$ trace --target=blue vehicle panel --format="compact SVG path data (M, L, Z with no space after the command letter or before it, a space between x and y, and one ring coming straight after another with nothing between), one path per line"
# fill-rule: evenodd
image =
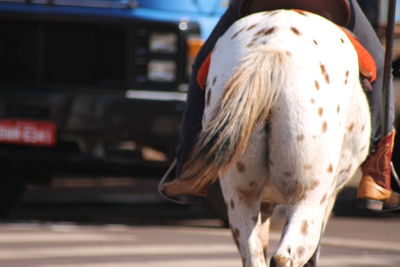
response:
M180 20L193 21L200 24L201 32L201 38L206 39L225 10L227 5L227 1L215 0L195 0L191 1L187 0L172 0L168 1L156 0L139 0L134 2L125 0L88 0L84 1L80 0L54 0L52 5L44 4L49 1L31 1L35 4L27 4L21 1L4 0L0 2L0 11L5 12L13 12L29 14L56 15L68 15L98 17L102 18L106 17L131 19L135 18L154 21L162 21L175 22Z

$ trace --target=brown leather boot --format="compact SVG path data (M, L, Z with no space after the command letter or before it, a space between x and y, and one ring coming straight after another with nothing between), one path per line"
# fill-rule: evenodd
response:
M391 185L391 162L394 140L395 131L393 130L379 142L375 152L369 155L361 166L361 168L363 175L358 188L357 197L358 207L364 209L376 211L388 211L400 209L400 195L392 190Z
M172 202L185 205L192 204L203 204L206 196L208 187L198 188L199 187L194 187L192 181L188 179L180 179L175 177L176 170L177 160L175 159L159 183L158 188L160 195L166 199Z

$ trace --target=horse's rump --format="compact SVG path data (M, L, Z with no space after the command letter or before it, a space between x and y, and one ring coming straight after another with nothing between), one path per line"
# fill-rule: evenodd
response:
M341 166L341 157L357 157L357 164L365 157L368 149L367 139L355 140L348 135L349 126L353 135L362 131L367 133L369 128L368 110L358 110L365 107L365 97L360 86L357 55L347 37L338 26L319 16L305 12L283 10L253 14L238 21L220 38L212 54L212 58L206 91L206 106L203 121L203 129L198 143L183 173L184 177L195 178L196 185L204 185L217 178L218 172L226 170L243 152L255 127L269 118L268 147L271 177L287 185L288 179L297 186L309 187L312 179L310 175L304 176L304 169L323 168L333 175ZM354 118L356 110L359 117ZM350 147L345 144L352 143Z

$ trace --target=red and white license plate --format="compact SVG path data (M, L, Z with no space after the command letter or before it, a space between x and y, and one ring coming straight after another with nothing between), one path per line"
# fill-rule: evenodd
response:
M54 146L56 142L56 127L55 123L51 122L43 121L25 120L21 119L0 119L0 143L9 143L25 145L44 146Z

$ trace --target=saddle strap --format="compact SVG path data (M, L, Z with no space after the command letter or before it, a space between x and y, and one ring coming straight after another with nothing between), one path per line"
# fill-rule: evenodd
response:
M239 13L241 17L243 17L253 13L264 11L280 9L296 9L305 10L322 16L328 19L341 26L345 27L349 24L351 17L351 11L350 4L349 0L241 0Z

